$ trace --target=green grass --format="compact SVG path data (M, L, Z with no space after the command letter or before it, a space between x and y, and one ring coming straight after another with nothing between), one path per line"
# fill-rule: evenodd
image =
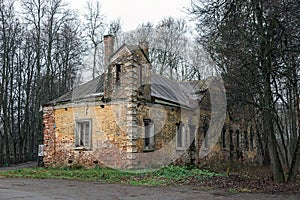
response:
M192 167L185 167L175 166L171 165L160 169L155 171L142 172L141 170L137 171L123 171L114 169L106 168L82 169L63 167L65 168L34 168L14 170L4 171L0 171L0 177L15 178L21 177L24 178L36 178L47 179L51 178L58 179L69 179L90 181L94 181L112 183L122 183L134 185L162 186L171 185L189 184L191 180L195 180L200 181L215 176L222 176L222 174L216 174L216 173L204 170L205 171Z

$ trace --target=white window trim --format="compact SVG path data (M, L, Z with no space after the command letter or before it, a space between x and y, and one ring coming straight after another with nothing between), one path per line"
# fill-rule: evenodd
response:
M74 140L75 151L76 150L91 150L92 138L92 119L79 119L81 120L76 120L75 123ZM88 145L82 145L76 146L76 135L79 134L79 136L80 137L80 134L76 131L78 131L78 124L81 123L85 123L88 122L89 124L89 138ZM85 139L84 142L85 144ZM79 138L79 140L81 139Z

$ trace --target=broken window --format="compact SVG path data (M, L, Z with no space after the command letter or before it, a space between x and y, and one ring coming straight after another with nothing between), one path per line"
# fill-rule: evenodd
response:
M75 136L75 147L83 147L89 149L90 149L91 145L91 120L87 119L88 120L80 120L76 121Z
M181 121L180 123L177 123L176 126L176 149L179 150L184 150L184 140L185 130L184 125Z
M155 142L154 137L155 136L154 131L154 124L152 120L148 119L144 119L144 131L145 135L144 140L144 150L154 150L155 146Z

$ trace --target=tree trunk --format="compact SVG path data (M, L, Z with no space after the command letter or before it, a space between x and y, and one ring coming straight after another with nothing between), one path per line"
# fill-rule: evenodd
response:
M297 173L300 163L300 117L299 98L299 94L297 94L296 97L296 107L298 118L298 137L294 154L293 155L293 156L290 169L288 173L288 182L294 182L296 181ZM295 92L298 93L298 92L299 91ZM296 85L297 87L297 84Z
M276 137L274 132L273 121L273 108L272 110L273 104L271 86L271 61L270 63L269 59L267 63L263 62L262 63L264 78L264 98L263 119L263 123L264 133L267 134L268 140L268 147L270 155L274 181L279 182L284 182L285 180L284 174L280 159L279 158L279 153L278 153Z

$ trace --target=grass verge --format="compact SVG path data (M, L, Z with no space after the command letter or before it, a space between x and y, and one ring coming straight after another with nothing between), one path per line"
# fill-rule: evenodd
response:
M223 174L219 174L205 170L201 170L197 168L191 167L187 167L175 166L171 165L160 169L155 171L143 172L141 170L137 171L132 171L130 172L107 168L81 169L76 169L64 167L65 168L33 168L23 169L4 171L0 171L0 177L15 178L36 178L47 179L51 178L58 179L69 179L90 181L94 181L110 183L122 183L134 185L162 186L189 184L197 181L206 180L212 177L217 176L224 176Z

